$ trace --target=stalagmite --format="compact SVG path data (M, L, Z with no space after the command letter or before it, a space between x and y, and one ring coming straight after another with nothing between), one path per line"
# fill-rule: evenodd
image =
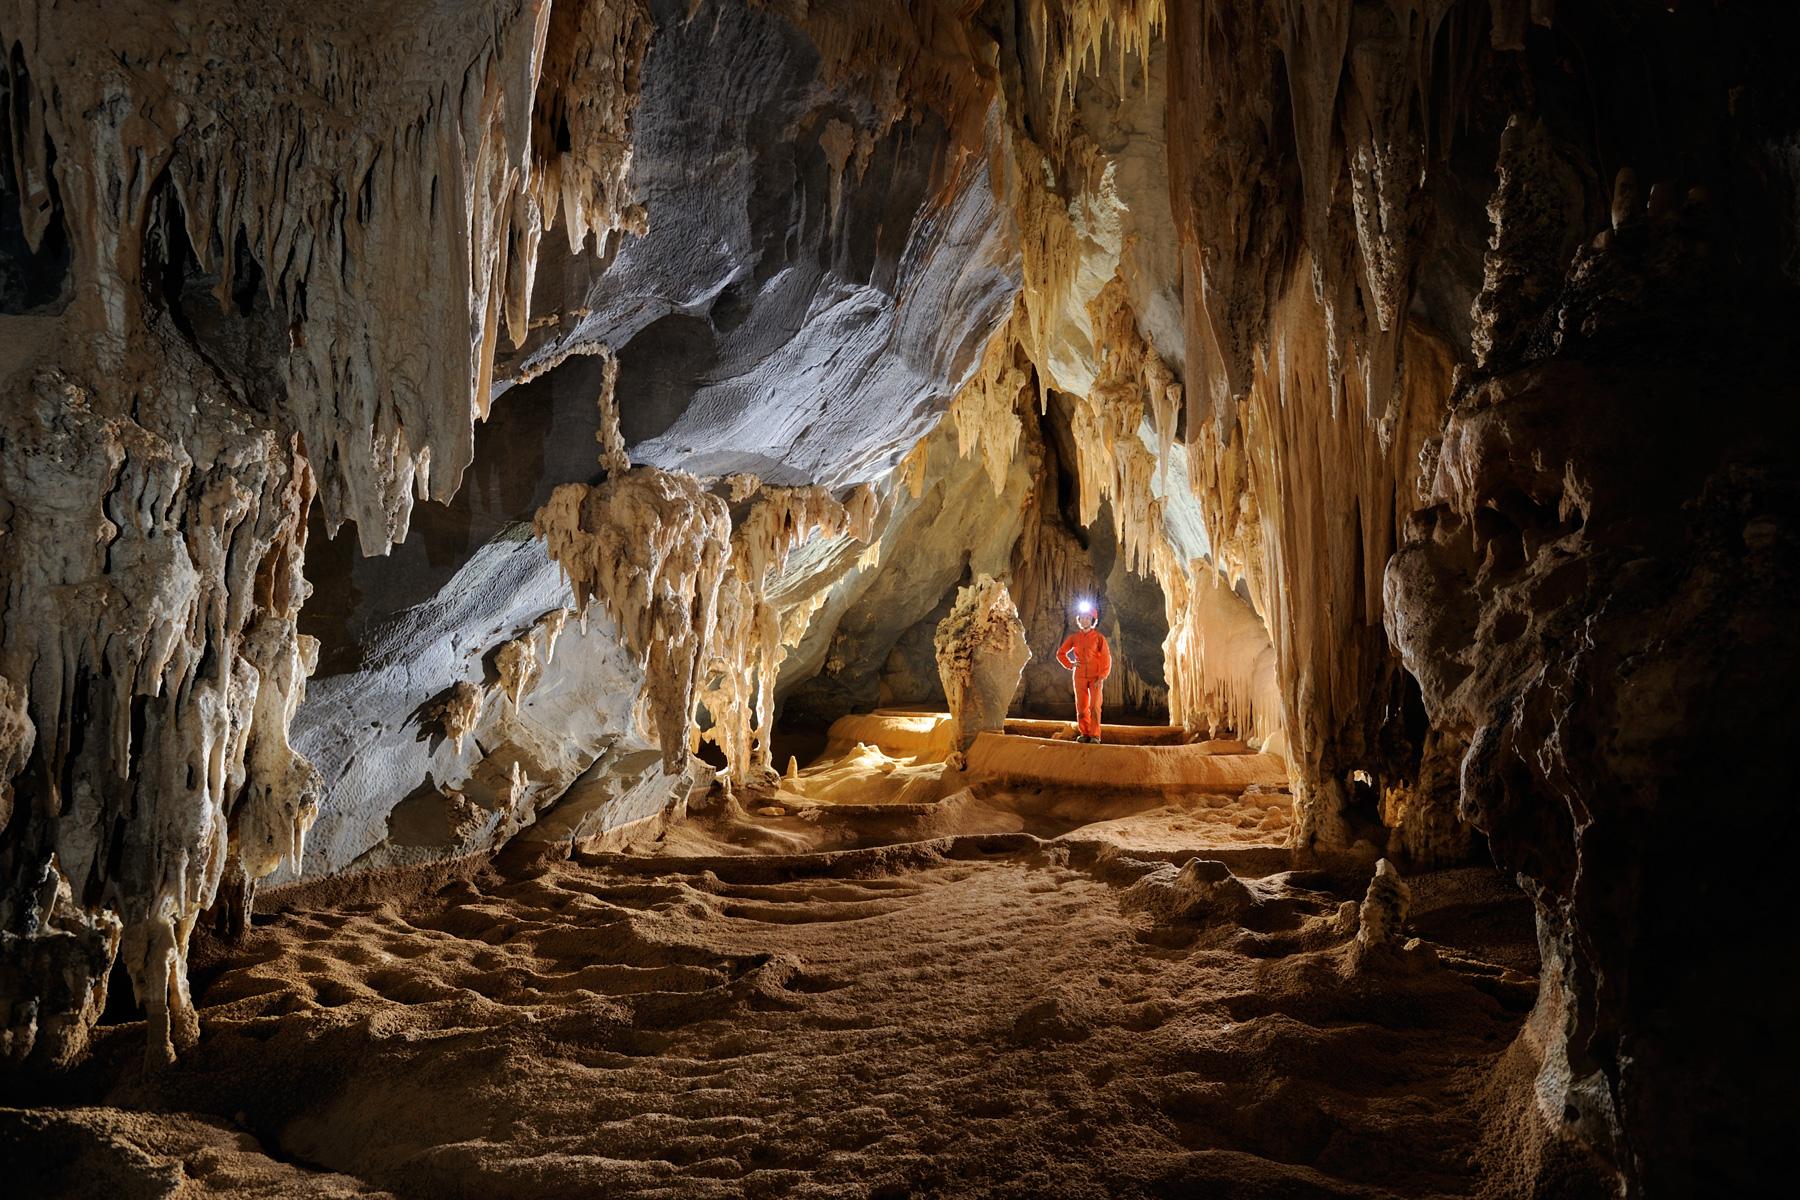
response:
M1375 871L1359 910L1358 943L1363 950L1395 947L1401 944L1411 903L1411 890L1390 862L1384 858L1377 862Z
M959 590L954 607L937 627L934 640L938 669L949 704L955 747L965 751L979 731L1001 729L1019 684L1020 675L1031 654L1017 610L1004 584L985 574Z

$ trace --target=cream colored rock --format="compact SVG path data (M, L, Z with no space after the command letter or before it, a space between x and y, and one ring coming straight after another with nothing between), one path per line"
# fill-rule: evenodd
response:
M29 759L35 742L36 732L27 711L25 695L4 677L0 675L0 833L4 833L11 817L14 795L12 780Z
M456 682L448 695L433 707L433 716L441 735L450 740L459 753L462 749L464 740L479 723L486 696L479 686L466 680Z
M1411 890L1388 859L1378 860L1369 886L1359 908L1358 946L1364 951L1401 946L1405 939L1404 931L1411 904Z
M523 695L536 682L541 669L538 657L538 647L535 638L528 634L502 645L496 656L496 664L500 677L500 689L515 707Z
M980 731L1002 729L1024 667L1031 657L1023 625L1005 583L983 574L959 591L955 605L936 630L935 645L938 668L949 704L955 750L965 752Z
M712 638L719 598L730 556L730 520L724 501L704 491L692 476L643 467L613 476L600 485L568 484L559 486L534 520L534 529L570 581L579 615L597 598L615 623L622 642L636 655L647 680L639 711L663 749L665 771L673 776L683 769L706 650Z
M731 569L720 589L714 637L706 652L705 684L699 697L711 722L703 735L723 751L734 784L775 774L769 743L774 715L774 690L789 649L803 640L812 616L827 598L823 589L808 595L771 595L795 550L814 539L871 542L881 509L881 497L872 484L857 485L841 502L822 487L778 487L759 484L746 491L740 476L731 481L732 493L754 498L731 534Z

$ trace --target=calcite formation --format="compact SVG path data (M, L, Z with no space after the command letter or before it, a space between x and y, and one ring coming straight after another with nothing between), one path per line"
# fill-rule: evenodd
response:
M430 714L440 736L449 740L459 753L462 749L464 740L475 728L480 718L487 697L479 686L469 680L459 680L444 697L433 705Z
M499 676L499 688L516 708L523 698L538 682L546 668L553 663L556 642L566 623L570 610L558 607L543 615L522 635L504 643L495 653L495 666Z
M55 216L70 226L75 277L98 286L75 293L90 325L122 336L151 207L168 204L200 270L217 278L221 303L243 270L255 270L287 330L285 418L310 447L329 524L354 519L364 547L374 553L404 536L413 493L447 500L470 457L472 418L485 414L495 343L503 318L516 342L524 334L538 239L561 220L572 246L633 221L624 193L634 79L649 33L647 13L631 0L552 5L536 0L443 14L409 2L390 6L353 37L319 41L313 14L285 6L202 5L178 14L124 0L66 19L25 2L5 16L0 39L18 49L11 90L22 112L18 164L31 239ZM467 343L421 348L416 329L469 329ZM83 129L83 113L116 111L122 128ZM289 87L265 87L258 71L297 72ZM126 98L149 90L164 98L142 114ZM130 178L136 187L108 196L100 181ZM220 59L202 56L205 45L243 49Z
M775 707L775 689L788 648L801 642L813 614L826 598L823 593L784 605L769 594L774 578L786 570L791 552L811 538L848 539L873 547L880 502L874 487L858 484L842 502L821 487L793 488L760 486L752 493L749 508L731 532L730 574L721 586L713 642L707 647L706 686L700 697L711 724L704 735L722 750L735 783L773 775L770 741Z
M25 696L10 682L0 675L0 832L4 832L12 814L14 799L13 778L23 769L34 748L36 732L27 712Z
M8 927L0 930L0 1060L15 1066L31 1060L64 1067L78 1062L87 1049L91 1030L107 1003L108 973L119 949L122 931L119 919L110 911L95 912L75 903L70 884L54 857L47 861L33 891L21 898L8 897L0 909Z
M1389 860L1383 858L1377 862L1375 871L1358 911L1357 943L1363 951L1395 947L1403 941L1411 900L1410 889Z
M65 1063L82 1053L117 958L145 1008L153 1062L195 1040L186 947L210 907L226 932L243 931L257 881L408 865L487 850L531 825L578 778L588 805L554 828L595 837L686 794L699 735L718 743L733 784L768 783L777 704L801 721L942 690L967 733L1001 719L1026 646L1047 641L1073 593L1103 590L1124 656L1107 701L1158 707L1193 736L1229 732L1287 758L1295 787L1293 851L1333 862L1387 855L1364 901L1358 954L1394 949L1407 872L1489 849L1534 901L1545 977L1519 1056L1537 1077L1520 1123L1588 1147L1632 1195L1766 1191L1752 1156L1718 1147L1781 1144L1761 1002L1779 990L1764 959L1720 934L1785 910L1773 837L1736 855L1694 853L1695 796L1729 796L1744 828L1779 829L1793 699L1767 682L1793 668L1796 492L1791 393L1799 111L1784 55L1797 17L1777 6L1458 0L925 0L502 0L324 5L3 0L0 25L0 933L0 1035L8 1057ZM1219 867L1192 867L1181 896L1235 892ZM1079 1025L1054 1004L1024 1031Z
M1729 283L1713 244L1718 231L1703 192L1658 213L1626 175L1558 280L1520 293L1512 282L1542 270L1543 208L1562 174L1532 128L1511 125L1491 214L1496 229L1476 313L1488 369L1466 374L1424 466L1424 497L1386 571L1387 630L1417 680L1436 735L1461 747L1457 813L1482 831L1499 862L1518 871L1538 903L1546 979L1537 1014L1545 1049L1537 1085L1542 1102L1635 1177L1698 1188L1702 1147L1744 1118L1701 1104L1676 1117L1659 1089L1676 1083L1696 1096L1776 1086L1753 1050L1759 1002L1643 981L1702 977L1741 957L1706 935L1760 905L1766 866L1710 866L1692 852L1691 797L1726 785L1754 806L1778 752L1747 747L1726 771L1703 767L1704 746L1744 719L1785 721L1793 700L1746 684L1773 661L1792 662L1790 624L1772 618L1795 581L1793 473L1762 439L1731 422L1692 422L1693 406L1779 391L1753 334L1767 281ZM1677 874L1684 902L1654 900Z
M646 682L639 710L645 726L661 744L667 774L682 771L689 745L693 712L718 611L719 592L730 562L730 517L724 501L703 490L694 477L642 466L614 476L599 485L569 484L558 487L533 524L550 557L562 567L574 592L577 613L583 616L597 599L617 629L621 642L637 657Z
M184 981L187 939L226 876L247 882L297 858L318 799L318 776L289 746L287 730L315 649L296 634L308 514L316 482L328 527L354 519L363 548L377 553L405 535L413 495L449 498L470 456L473 420L485 413L499 325L524 334L538 237L561 220L574 243L639 221L623 197L636 69L650 29L636 3L515 3L450 11L401 2L376 15L342 6L328 16L357 35L320 40L317 11L211 4L171 8L123 0L74 12L28 1L0 9L9 138L6 162L28 246L65 239L72 285L35 362L8 363L1 473L10 507L0 561L7 584L0 671L24 696L37 750L0 862L11 889L29 888L53 853L68 873L78 905L121 917L120 953L151 1019L150 1058L165 1059L197 1035ZM236 336L212 338L206 306L246 316Z
M820 487L732 489L749 500L749 508L733 528L726 500L703 490L695 478L641 466L613 475L598 486L570 484L559 487L534 521L536 532L569 579L580 614L598 597L645 674L643 709L663 747L667 774L679 773L694 735L695 706L704 704L710 723L704 735L719 745L736 780L773 773L769 744L775 684L786 647L799 642L815 604L782 609L767 597L771 574L782 571L793 548L813 536L873 541L879 504L873 488L859 485L841 502ZM524 668L523 651L500 651L503 687Z
M948 702L953 729L952 739L958 751L965 750L981 730L1001 729L1018 688L1020 675L1031 654L1018 613L1004 583L984 574L958 592L955 605L936 629L934 641L938 669Z
M1624 462L1626 455L1572 429L1610 430L1621 331L1638 326L1648 277L1673 297L1656 305L1665 354L1690 351L1716 325L1673 318L1707 308L1701 286L1746 287L1769 308L1738 320L1745 331L1789 307L1792 276L1722 265L1712 185L1729 176L1742 186L1739 235L1786 247L1766 181L1793 176L1783 153L1795 116L1787 100L1750 113L1710 63L1774 78L1749 20L1690 8L1642 25L1615 4L1573 14L1534 4L1168 5L1164 38L1171 247L1180 257L1180 339L1155 343L1184 389L1178 446L1210 537L1206 564L1178 556L1193 596L1237 595L1270 643L1206 666L1193 647L1233 644L1181 610L1170 618L1170 704L1282 729L1299 782L1300 845L1328 849L1368 840L1426 862L1453 858L1469 847L1471 820L1540 880L1540 920L1566 967L1548 976L1545 1004L1569 1002L1575 1051L1549 1045L1550 1122L1585 1138L1632 1178L1657 1176L1694 1138L1633 1140L1622 1080L1623 1042L1659 1026L1644 1012L1616 1028L1593 1014L1617 1006L1628 932L1615 916L1601 953L1579 934L1608 925L1573 885L1601 877L1575 865L1636 826L1574 779L1613 778L1575 747L1519 765L1568 721L1555 715L1597 687L1602 711L1615 691L1586 667L1560 685L1538 674L1572 638L1618 638L1616 654L1642 631L1617 616L1579 634L1540 615L1599 611L1611 587L1567 541L1605 513L1595 498L1682 515L1686 562L1702 557L1701 512L1745 517L1744 547L1769 555L1785 544L1778 510L1792 469L1710 430L1698 457L1752 464L1707 477L1666 457L1692 419L1658 407L1660 427L1627 439L1657 479L1609 465L1596 481L1558 461ZM1096 152L1105 127L1078 101L1091 59L1070 70L1059 22L1090 7L1067 5L1000 28L1005 190L1021 235L1025 315L1009 334L1040 375L1040 396L1060 386L1089 402L1083 441L1118 449L1119 376L1096 369L1126 336L1101 313L1106 353L1072 352L1097 324L1069 319L1071 294L1098 298L1108 275L1104 200L1123 159ZM909 42L884 17L813 16L834 61L870 69L884 52L921 103L971 102L941 85L942 10ZM1542 63L1526 51L1560 37L1591 48L1586 76L1612 100L1588 111L1545 88ZM1658 141L1644 129L1654 79L1680 80L1685 116ZM1619 171L1614 156L1638 153L1709 176L1698 185ZM1571 798L1568 823L1533 817L1525 780ZM991 394L969 395L959 416L1009 437ZM1122 83L1158 87L1154 45L1134 75L1128 54L1113 60ZM1140 336L1154 325L1155 289L1127 279ZM1690 35L1720 50L1696 76L1678 44ZM1673 595L1626 572L1642 612ZM1171 468L1157 421L1148 420L1158 476ZM1718 674L1695 667L1682 694L1701 695ZM1607 769L1658 760L1645 741ZM1535 584L1488 589L1483 581L1523 571ZM1516 371L1473 387L1456 370ZM1091 479L1096 494L1122 461L1108 456ZM1123 19L1114 6L1095 6L1090 28ZM1600 348L1611 357L1603 373L1580 369ZM1581 286L1558 301L1573 256ZM1614 218L1579 257L1575 249L1610 214ZM1612 831L1592 843L1586 822L1598 819ZM1693 603L1725 603L1696 582ZM1200 583L1207 565L1228 588Z
M122 395L90 392L58 368L43 368L15 396L3 452L12 512L0 556L7 584L3 670L12 679L29 680L36 766L27 765L1 854L13 894L32 889L54 855L83 908L111 910L124 923L119 949L152 1020L151 1057L161 1059L196 1034L185 986L185 950L193 924L215 895L229 859L253 878L298 850L317 801L317 776L288 748L286 724L302 694L312 648L293 628L306 587L299 575L312 478L293 443L258 425L227 399L224 387L164 329L172 365L133 377L146 398L129 417ZM12 950L31 954L19 906L9 929L24 938ZM146 421L179 431L161 436Z

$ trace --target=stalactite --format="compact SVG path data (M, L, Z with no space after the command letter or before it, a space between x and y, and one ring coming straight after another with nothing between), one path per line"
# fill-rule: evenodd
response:
M990 338L976 371L953 398L948 413L957 430L959 452L965 459L979 451L997 497L1003 492L1011 465L1018 452L1022 427L1019 415L1022 395L1033 379L1030 366L1019 345L1024 308L1016 306L1008 324Z
M660 743L666 774L683 770L704 652L712 637L720 588L728 568L730 519L724 500L707 493L691 475L638 466L596 485L565 484L558 487L533 521L551 559L562 567L575 594L577 614L584 615L597 598L618 631L619 640L636 656L646 682L640 706L647 728Z
M629 458L620 428L616 388L619 371L619 361L610 349L602 347L599 353L602 360L601 384L596 402L598 410L598 426L595 437L600 447L599 466L610 475L621 473L631 468Z
M929 436L921 439L903 458L894 470L897 484L905 487L909 495L916 501L923 495L929 456L928 452Z
M0 1061L16 1066L32 1059L61 1067L74 1064L86 1053L92 1029L107 1005L109 974L123 936L120 919L107 909L95 911L75 902L71 886L54 855L50 856L24 896L0 901L0 914L8 928L0 929ZM22 936L11 931L13 925L30 931Z
M707 653L706 683L700 697L711 722L704 735L723 751L735 784L773 773L770 739L774 710L774 688L788 648L799 643L813 613L826 597L822 593L782 607L769 599L769 583L784 570L791 552L811 537L848 537L867 543L873 538L881 501L875 487L865 483L854 488L841 503L821 487L760 487L750 508L732 531L731 570L721 588L716 632Z
M485 694L479 686L469 680L459 680L444 697L431 706L427 718L436 725L439 734L452 742L454 748L458 753L462 752L464 739L478 726L486 698Z
M767 589L796 547L812 536L873 539L881 498L873 484L858 484L841 502L822 487L769 487L750 474L724 480L731 502L749 504L734 526L727 500L710 493L692 476L640 466L612 475L600 485L564 484L537 514L533 527L569 579L581 614L597 596L646 673L642 707L663 749L666 772L675 773L697 738L706 737L722 749L737 784L772 772L769 744L775 682L787 648L798 643L821 596L783 606L770 602ZM503 652L500 667L504 687L527 665L524 652ZM709 721L703 733L694 723L696 706L704 707Z
M28 713L25 694L4 677L0 675L0 833L4 833L12 815L14 798L13 777L22 770L30 757L36 741L36 731Z
M163 1062L197 1034L184 981L192 925L216 895L228 858L256 878L298 854L317 802L317 774L287 746L287 727L316 650L293 626L307 587L300 575L312 478L293 444L242 419L197 359L173 343L171 359L147 360L134 382L149 397L186 395L187 408L169 437L127 417L106 415L104 399L55 369L40 370L9 410L7 436L0 439L0 474L9 484L11 536L0 539L0 577L6 580L3 668L8 679L29 682L36 766L0 849L0 864L13 889L30 887L54 855L86 907L111 909L123 922L117 945L151 1021L148 1056ZM71 995L65 984L45 980L45 1005ZM152 402L138 408L146 419L170 414ZM116 852L109 843L118 828L130 833Z
M1413 502L1409 483L1425 438L1439 423L1450 380L1450 359L1441 342L1412 330L1403 397L1384 438L1363 402L1363 379L1354 372L1340 380L1347 403L1337 406L1327 377L1331 361L1318 302L1306 290L1291 290L1271 318L1272 353L1255 375L1237 432L1229 446L1204 429L1192 445L1193 482L1213 532L1216 558L1250 581L1251 599L1268 624L1282 668L1283 706L1301 792L1299 835L1334 843L1349 835L1340 815L1349 770L1378 769L1373 742L1383 714L1370 703L1395 665L1381 627L1381 568L1397 546L1397 529Z
M1342 816L1347 775L1352 768L1382 769L1374 745L1395 660L1380 629L1380 567L1395 548L1397 518L1412 507L1408 487L1423 437L1437 424L1449 386L1449 355L1406 319L1423 238L1421 219L1426 189L1459 118L1457 81L1469 73L1467 27L1486 18L1475 6L1396 0L1370 5L1210 4L1172 7L1169 112L1171 181L1184 264L1187 333L1189 474L1212 537L1215 563L1231 577L1246 579L1252 603L1268 625L1281 666L1283 704L1300 794L1300 840L1339 843L1351 835ZM1448 101L1426 106L1419 98L1442 93Z
M61 209L75 248L77 277L101 284L75 293L85 324L123 338L142 257L143 214L162 170L179 198L188 242L202 269L218 276L221 303L228 303L240 236L260 266L270 300L285 314L294 351L284 359L287 422L304 435L330 529L355 519L364 551L377 554L405 536L413 494L449 500L472 451L472 419L486 414L496 336L503 321L522 339L539 236L561 219L576 247L590 234L642 224L626 195L630 116L651 22L638 0L559 4L514 0L496 12L384 26L385 40L320 41L302 13L277 8L209 5L205 45L258 48L199 61L199 43L172 21L105 30L23 0L0 20L0 44L17 45L30 80L18 99L45 138L27 141L21 175L34 182L47 174L44 142L55 147ZM85 125L88 112L141 112L112 100L141 94L166 97L117 129ZM259 54L276 55L293 85L275 90L258 83ZM421 345L421 331L470 329L468 344ZM103 191L106 180L131 181L115 202ZM443 78L404 65L430 62ZM128 36L131 54L112 52Z
M1160 569L1170 630L1164 649L1170 720L1194 732L1221 733L1226 731L1250 740L1271 754L1285 748L1279 733L1282 726L1281 699L1270 635L1251 607L1233 592L1218 570L1205 561L1194 560L1184 572L1171 564Z
M287 730L317 648L294 629L314 478L328 527L355 519L363 549L378 554L405 535L414 495L449 499L470 456L473 420L485 416L499 327L523 337L539 237L561 219L575 245L597 232L643 226L626 193L630 119L651 22L640 0L511 1L362 26L368 37L320 40L313 16L283 5L115 6L77 11L42 0L9 0L0 10L11 141L0 165L17 178L25 233L34 247L60 219L75 283L54 342L34 349L53 368L19 370L0 409L0 475L9 503L8 536L0 539L0 671L24 697L35 744L0 862L11 891L30 886L54 854L82 907L119 914L118 949L150 1017L149 1058L164 1061L197 1033L185 982L188 935L229 871L239 892L298 851L317 804L318 776L289 746ZM270 405L253 406L191 347L187 324L167 311L160 274L212 274L222 307L255 274L288 338ZM38 997L88 1020L92 1006L52 979ZM8 900L0 924L13 931L22 911Z
M499 688L509 699L515 711L522 700L537 684L542 677L544 669L553 661L555 644L566 622L568 609L556 608L537 619L524 633L502 644L495 653L494 664L499 677Z

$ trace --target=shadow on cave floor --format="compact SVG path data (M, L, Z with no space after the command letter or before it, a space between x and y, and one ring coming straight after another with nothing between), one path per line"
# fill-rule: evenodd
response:
M240 946L199 945L194 979L204 1038L177 1066L147 1077L136 1066L142 1026L104 1029L81 1109L0 1114L0 1149L35 1137L44 1194L142 1195L147 1161L183 1176L187 1195L231 1194L259 1179L271 1194L445 1197L1021 1195L1437 1196L1478 1194L1485 1094L1535 995L1536 947L1526 900L1491 869L1467 868L1414 875L1411 928L1430 949L1403 967L1372 967L1358 958L1353 913L1367 869L1287 871L1269 853L1263 797L1134 797L992 789L940 828L863 829L856 837L747 846L745 829L775 830L800 818L763 821L724 792L636 851L501 863L427 893L264 917ZM1228 860L1237 879L1200 885L1175 865L1195 856ZM1247 817L1244 846L1216 836Z

